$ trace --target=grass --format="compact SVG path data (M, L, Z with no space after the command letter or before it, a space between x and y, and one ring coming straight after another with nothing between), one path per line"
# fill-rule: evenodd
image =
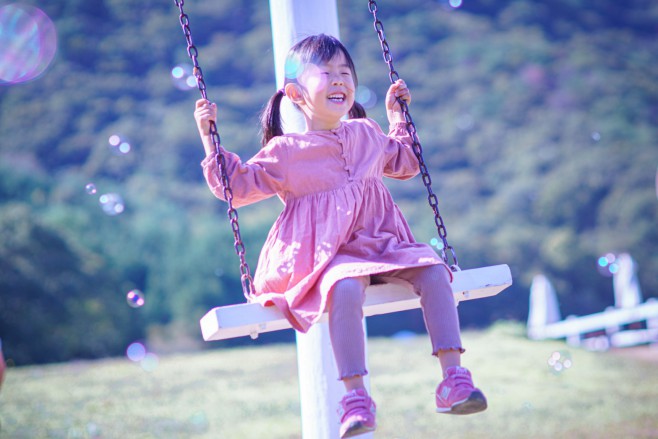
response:
M388 439L461 438L658 438L658 361L658 350L646 347L644 359L612 353L597 353L571 348L561 342L532 342L524 338L522 325L501 323L484 332L463 332L467 352L463 357L464 365L472 369L477 385L487 393L490 407L485 413L469 416L449 416L434 413L433 392L439 377L437 364L429 354L430 345L425 335L403 340L371 338L368 344L372 394L378 405L378 428L375 437ZM0 438L167 438L288 439L300 437L300 410L295 346L286 344L216 350L187 354L161 356L156 367L148 371L127 359L111 359L9 369L0 397ZM546 362L555 351L570 355L573 365L560 373L552 372Z

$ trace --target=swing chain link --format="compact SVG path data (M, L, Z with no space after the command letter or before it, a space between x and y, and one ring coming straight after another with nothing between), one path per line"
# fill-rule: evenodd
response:
M445 263L454 271L460 271L455 250L448 242L447 237L447 231L442 217L439 212L437 196L434 193L431 186L432 181L430 176L422 154L422 147L418 138L416 128L410 113L407 103L401 99L397 98L402 110L405 120L408 133L412 139L412 149L418 161L423 183L427 189L428 195L428 202L434 213L434 220L437 227L438 234L444 244L441 250L441 256ZM389 78L391 83L395 83L400 78L398 72L394 69L392 56L389 45L386 39L383 24L379 19L377 14L378 10L378 6L375 0L369 0L368 5L369 10L374 19L374 27L379 39L383 54L384 60L389 68ZM450 264L447 251L449 250L454 264Z
M247 301L251 301L253 294L253 281L250 270L245 258L246 250L242 240L238 220L238 212L232 205L233 195L228 176L225 156L220 147L221 141L215 121L210 121L210 134L216 153L216 162L220 177L223 190L223 195L228 205L227 215L230 222L234 237L234 248L239 258L240 262L241 281L243 293ZM187 44L187 53L193 64L193 73L197 81L198 88L203 99L207 100L207 95L206 86L202 70L198 62L198 50L194 44L192 39L189 16L184 11L184 6L185 0L173 0L180 12L179 19Z

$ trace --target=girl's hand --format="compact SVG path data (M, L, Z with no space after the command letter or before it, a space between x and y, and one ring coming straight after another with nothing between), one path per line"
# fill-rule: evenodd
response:
M399 79L390 86L386 96L386 105L387 115L390 123L401 122L405 121L400 104L397 99L398 98L402 99L408 106L411 102L411 95L406 84L402 79Z
M217 108L216 104L209 101L205 99L198 99L196 103L194 115L197 125L199 132L202 136L210 134L210 121L216 122L217 116Z

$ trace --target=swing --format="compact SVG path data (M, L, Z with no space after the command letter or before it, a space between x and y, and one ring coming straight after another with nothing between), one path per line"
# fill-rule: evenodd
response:
M255 338L261 333L291 328L290 323L276 307L265 307L250 300L254 293L251 273L245 257L245 247L241 237L237 212L232 203L233 196L226 170L225 158L219 147L221 142L215 122L210 123L210 133L216 152L216 161L223 188L223 194L228 205L227 215L234 235L234 248L240 262L241 284L246 303L213 308L200 321L202 334L205 341L219 340L247 336ZM431 178L423 158L421 145L406 102L398 98L405 118L407 130L412 139L412 149L418 161L423 183L428 193L428 202L433 212L438 234L442 241L441 257L453 272L453 281L451 285L456 305L462 300L472 300L496 295L513 283L508 265L498 265L466 270L460 269L454 248L448 243L446 227L438 208L438 200L431 187ZM420 308L420 300L407 282L397 279L388 279L387 283L372 285L366 289L366 299L363 307L364 317ZM198 59L198 50L193 43L188 15L184 11L184 0L173 0L180 11L179 19L187 44L187 53L193 64L193 71L202 98L207 99L206 86ZM388 66L390 83L400 78L393 65L393 61L382 23L377 16L378 8L376 0L369 0L368 7L374 19L374 26L382 49L384 60ZM325 311L320 321L326 321L328 315Z

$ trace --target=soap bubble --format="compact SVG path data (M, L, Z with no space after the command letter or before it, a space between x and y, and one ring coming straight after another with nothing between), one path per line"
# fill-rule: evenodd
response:
M565 351L554 351L548 359L547 362L549 369L555 374L559 374L572 367L573 364L570 353Z
M444 248L444 244L443 241L436 238L432 238L430 241L430 245L437 248L438 250L442 250Z
M171 69L171 73L172 79L175 87L179 89L184 91L192 89L197 87L197 80L193 73L192 65L187 64L180 64Z
M125 208L123 200L119 194L115 193L107 193L99 196L99 201L103 210L107 215L111 216L115 216L121 214Z
M97 190L97 189L94 183L89 183L85 186L85 190L87 194L92 195L96 194Z
M146 348L142 343L138 342L134 342L128 346L126 351L126 355L131 361L135 362L139 362L143 360L146 355Z
M108 142L110 148L113 153L117 155L124 155L130 152L132 148L130 143L126 140L122 138L118 135L115 134L109 137Z
M616 255L612 253L608 253L598 258L597 263L597 267L600 274L607 277L611 277L619 271L619 265Z
M143 292L137 289L133 289L127 293L126 298L128 305L134 308L139 308L145 304L145 300Z
M57 49L57 35L55 26L48 16L41 10L32 6L15 3L0 7L0 58L0 84L16 84L32 80L40 76L48 67L52 61Z

